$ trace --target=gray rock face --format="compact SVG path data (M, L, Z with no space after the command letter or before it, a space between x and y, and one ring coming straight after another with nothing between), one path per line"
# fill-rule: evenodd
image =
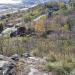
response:
M14 75L16 74L16 70L15 72L16 69L15 66L16 68L16 62L11 59L11 58L6 56L0 55L0 75L11 75L9 74Z
M38 57L28 57L28 58L23 58L21 59L19 64L23 64L21 65L23 69L22 71L19 71L18 75L54 75L51 72L50 73L47 73L41 70L39 67L39 65L41 65L43 63L47 62L43 59L42 58L38 58ZM23 65L23 66L22 66ZM21 69L21 68L20 69Z
M0 55L0 75L56 75L51 72L49 73L42 70L41 67L42 64L46 63L46 60L43 58L36 57L32 57L28 56L27 58L25 57L20 57L20 56L16 54L10 57L6 57L2 55ZM14 59L18 58L20 60L17 61L10 58L14 58Z

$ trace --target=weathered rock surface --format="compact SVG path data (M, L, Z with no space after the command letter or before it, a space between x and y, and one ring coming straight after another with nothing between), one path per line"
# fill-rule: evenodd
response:
M17 68L20 69L18 75L52 75L52 73L47 73L41 70L41 69L40 65L44 64L46 61L44 59L35 57L30 57L26 58L21 58L19 62L18 63L20 67ZM22 69L21 70L21 68L22 68Z

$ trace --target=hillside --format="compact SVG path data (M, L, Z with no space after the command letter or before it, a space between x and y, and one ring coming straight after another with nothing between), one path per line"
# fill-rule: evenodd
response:
M40 4L31 8L24 10L19 11L11 14L9 13L5 15L2 15L0 19L0 55L1 53L0 60L1 62L8 64L7 68L3 69L1 69L2 73L6 73L5 75L26 75L75 75L75 3L74 3L70 1L67 5L63 2L49 2L44 4ZM34 2L27 0L32 4L34 4ZM1 66L1 68L4 68L4 66ZM37 2L37 0L35 2L36 4Z

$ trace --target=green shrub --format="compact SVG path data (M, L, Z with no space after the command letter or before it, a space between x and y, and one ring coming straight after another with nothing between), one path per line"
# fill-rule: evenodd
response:
M49 62L55 62L56 60L56 59L52 54L52 56L47 58L46 60Z
M75 75L75 69L74 69L68 74L71 75Z

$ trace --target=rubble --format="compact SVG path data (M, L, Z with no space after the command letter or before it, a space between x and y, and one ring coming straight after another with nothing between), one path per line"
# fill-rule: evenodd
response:
M27 58L31 56L29 53L25 53L21 56Z
M15 54L11 56L11 59L15 61L18 61L20 57L18 54Z
M15 75L16 73L15 69L16 71L16 62L11 59L11 58L6 56L0 55L0 75Z
M41 69L41 65L43 65L46 61L42 58L32 56L34 57L31 57L29 53L24 53L22 57L21 57L17 54L12 55L11 57L7 57L2 55L0 55L0 75L53 75L51 73L49 74L45 72Z

